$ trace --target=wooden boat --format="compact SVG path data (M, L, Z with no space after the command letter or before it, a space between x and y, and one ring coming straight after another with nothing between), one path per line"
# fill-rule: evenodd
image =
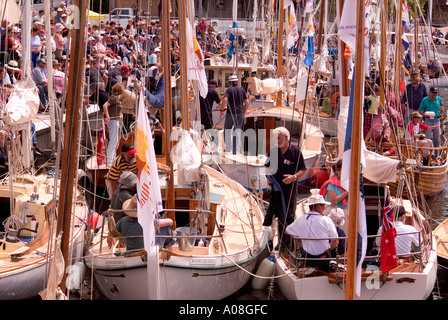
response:
M447 219L443 221L442 221L433 231L436 241L437 250L438 262L439 263L445 266L448 266L448 219Z
M405 166L405 173L411 187L412 195L420 197L431 197L441 193L444 189L448 171L448 148L446 144L444 146L436 148L427 148L421 147L416 150L416 147L404 144L398 144L402 151L403 158L403 162ZM425 149L430 151L430 158L436 150L440 153L437 161L431 161L428 163L422 163L421 150ZM392 192L395 193L399 188L399 182L389 184ZM403 192L403 197L410 197L409 192L407 191Z
M0 234L0 280L2 284L0 288L0 300L18 300L34 298L45 288L49 269L49 262L53 260L56 225L53 218L55 207L53 196L53 179L45 175L41 175L34 177L23 177L22 182L16 181L12 190L14 207L13 222L21 221L21 227L17 230L12 230L15 223L5 230L2 224L2 230ZM83 256L85 223L89 210L84 200L80 197L75 204L71 224L71 230L69 247L74 251L69 262L71 264L81 260ZM9 214L10 208L10 187L3 184L0 188L1 217L2 222L10 218Z
M269 107L251 109L246 112L243 127L243 135L248 138L249 152L248 154L222 152L218 156L212 155L213 165L231 178L237 181L249 190L259 192L266 192L267 188L267 182L265 170L266 154L269 149L270 143L269 136L271 134L267 128L274 128L282 126L286 127L291 133L291 143L300 147L304 158L307 169L307 173L297 182L301 185L313 180L315 171L319 166L319 162L322 150L322 145L325 137L318 127L305 123L302 129L302 119L299 112L288 106L271 106ZM252 150L265 150L265 151L255 155ZM301 135L304 138L300 144ZM261 129L265 133L260 133ZM302 130L304 134L300 134Z
M208 224L205 247L194 245L186 252L180 243L181 239L169 249L160 249L159 275L161 299L183 299L194 300L201 299L212 300L225 298L239 290L249 279L257 263L257 259L266 246L266 238L262 227L263 213L259 203L241 185L209 167L203 166L209 176L211 212L196 212L198 201L195 186L177 184L177 171L175 172L176 216L176 226L181 227L183 221L188 223L196 214L208 215ZM123 249L108 246L106 240L107 228L97 234L85 260L87 266L93 270L99 288L108 299L148 299L147 270L146 262L141 252L127 256L117 256ZM166 201L166 180L161 178L162 198ZM192 236L193 245L197 236Z
M401 203L406 209L406 223L412 225L418 230L422 240L420 249L412 254L412 258L406 257L399 257L399 265L386 274L382 274L379 266L367 263L379 261L379 256L366 256L362 274L361 296L355 298L362 300L389 300L393 299L408 300L424 300L431 294L436 280L437 272L437 258L435 241L431 241L432 236L428 222L410 201L393 198L392 203ZM276 274L279 288L286 298L292 300L327 300L344 299L346 291L346 272L344 268L333 272L317 271L310 276L307 269L302 266L305 259L296 251L290 257L282 250L276 258ZM384 198L387 187L374 185L365 185L366 210L369 238L368 253L374 240L370 236L376 236L379 226L380 216L383 211ZM296 213L298 216L307 212L309 208L305 203L306 199L299 203ZM333 259L345 267L346 257Z

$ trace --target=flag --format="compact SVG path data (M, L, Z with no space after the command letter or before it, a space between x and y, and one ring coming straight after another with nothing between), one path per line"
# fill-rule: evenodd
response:
M406 0L402 0L402 25L403 27L410 24L409 12L409 8L406 2Z
M358 223L357 228L358 237L357 244L357 256L355 282L355 294L359 297L361 293L362 271L362 264L366 255L367 245L367 232L366 217L364 193L364 189L362 183L362 172L360 178L361 183L359 193L359 205L356 211L358 215L357 219ZM346 190L351 190L350 185L351 158L352 148L352 131L353 121L361 121L361 119L353 119L353 110L355 106L354 97L354 90L355 81L352 81L351 85L349 106L346 130L343 157L343 164L341 174L341 185ZM363 139L361 139L361 168L365 166L365 158L363 150L365 149L365 145ZM361 104L357 107L362 108ZM361 88L364 88L363 83Z
M409 47L410 46L409 41L405 33L404 32L401 38L402 45L403 45L405 49L406 51Z
M287 36L286 41L286 47L289 49L294 45L298 38L299 37L298 30L297 22L295 12L294 5L291 3L289 11L289 18L288 20L289 24Z
M345 46L344 55L344 59L346 59L350 57L353 50L350 46L346 44Z
M195 35L193 31L193 28L190 23L189 19L186 19L186 26L187 48L187 76L189 80L197 80L199 83L199 88L200 94L204 99L207 95L208 91L208 86L204 63L204 55L202 51Z
M233 22L232 26L232 30L229 37L230 45L230 47L228 51L228 55L231 56L233 55L234 47L234 42L236 39L235 35L233 34L233 30L236 30L238 27L237 22Z
M152 137L149 120L145 109L143 92L140 93L137 117L136 147L137 151L136 163L137 169L137 194L138 204L137 208L138 218L138 223L142 226L143 232L144 247L147 254L148 290L150 299L158 299L159 295L157 291L155 291L158 287L158 250L155 241L155 234L154 219L162 210L162 200L159 183L156 159Z
M394 268L398 265L395 242L395 238L397 234L395 227L394 217L393 210L388 189L387 189L385 202L383 212L382 222L381 239L381 245L380 249L381 255L381 271L385 273Z
M102 163L103 165L103 150L105 138L104 125L104 121L103 119L99 133L99 135L97 145L97 164L99 167Z
M313 43L314 37L309 36L307 40L307 53L304 59L304 64L308 67L310 67L312 64L313 66L314 52L314 41Z
M355 50L356 46L356 16L354 8L358 8L357 7L358 0L346 0L344 4L340 21L339 29L338 34L341 40L352 48L352 51L356 54ZM368 19L365 19L364 32L365 37L364 42L364 70L365 74L369 74L370 59L369 36L369 29L371 25ZM370 4L370 0L358 2L362 4L366 5L366 17L369 17L371 15Z

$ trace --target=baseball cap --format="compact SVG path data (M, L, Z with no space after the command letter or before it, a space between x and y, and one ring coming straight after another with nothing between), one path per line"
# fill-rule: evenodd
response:
M438 93L438 89L437 88L432 86L433 87L430 87L429 91L434 93Z
M122 71L127 72L131 69L128 68L130 67L126 65L127 66L122 66L121 69Z
M121 150L122 152L126 152L130 155L132 155L136 153L137 151L131 143L130 143L127 142L122 145Z

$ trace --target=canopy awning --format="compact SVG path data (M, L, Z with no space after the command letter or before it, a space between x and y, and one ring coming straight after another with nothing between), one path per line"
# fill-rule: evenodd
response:
M9 23L9 25L17 24L20 23L21 17L21 11L16 1L12 0L7 0L6 3L4 1L0 1L0 18L2 19L6 19Z

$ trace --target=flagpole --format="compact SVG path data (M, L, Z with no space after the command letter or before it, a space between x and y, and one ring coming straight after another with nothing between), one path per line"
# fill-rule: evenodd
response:
M283 40L284 18L284 0L280 0L279 3L279 17L278 38L278 49L277 70L277 79L281 79L283 75ZM281 90L277 94L277 106L281 106L282 104L282 97L283 95Z
M397 5L396 12L397 12L395 32L395 60L394 64L395 74L395 93L396 97L399 97L399 89L401 74L402 59L401 50L401 45L402 23L402 0L398 0Z
M362 118L361 110L363 109L364 69L364 31L365 9L364 2L357 1L358 10L357 11L356 44L355 83L356 83L354 95L352 126L351 167L350 170L350 189L352 190L349 194L349 226L347 240L348 245L347 252L347 268L346 291L345 296L346 300L353 300L354 296L356 267L357 263L357 238L358 212L360 196L360 170L361 156Z
M166 164L170 169L170 175L167 181L166 204L166 209L174 209L174 167L170 156L171 148L172 113L172 99L171 76L171 61L170 38L170 1L162 1L162 14L161 18L162 26L162 64L164 72L164 96L165 132L165 156ZM174 212L170 211L168 213L168 217L175 221Z
M187 44L186 19L186 5L185 0L178 0L179 14L179 23L180 27L181 37L179 37L180 43L180 48L181 82L181 98L182 122L182 126L184 130L189 130L189 116L188 91L187 80L188 82L187 71L188 66L186 50L187 50Z
M385 70L386 66L387 48L387 37L386 30L388 14L387 13L387 0L383 0L383 7L381 13L382 20L381 29L381 56L380 67L381 75L380 98L380 105L384 106L385 104L386 78L386 74Z

